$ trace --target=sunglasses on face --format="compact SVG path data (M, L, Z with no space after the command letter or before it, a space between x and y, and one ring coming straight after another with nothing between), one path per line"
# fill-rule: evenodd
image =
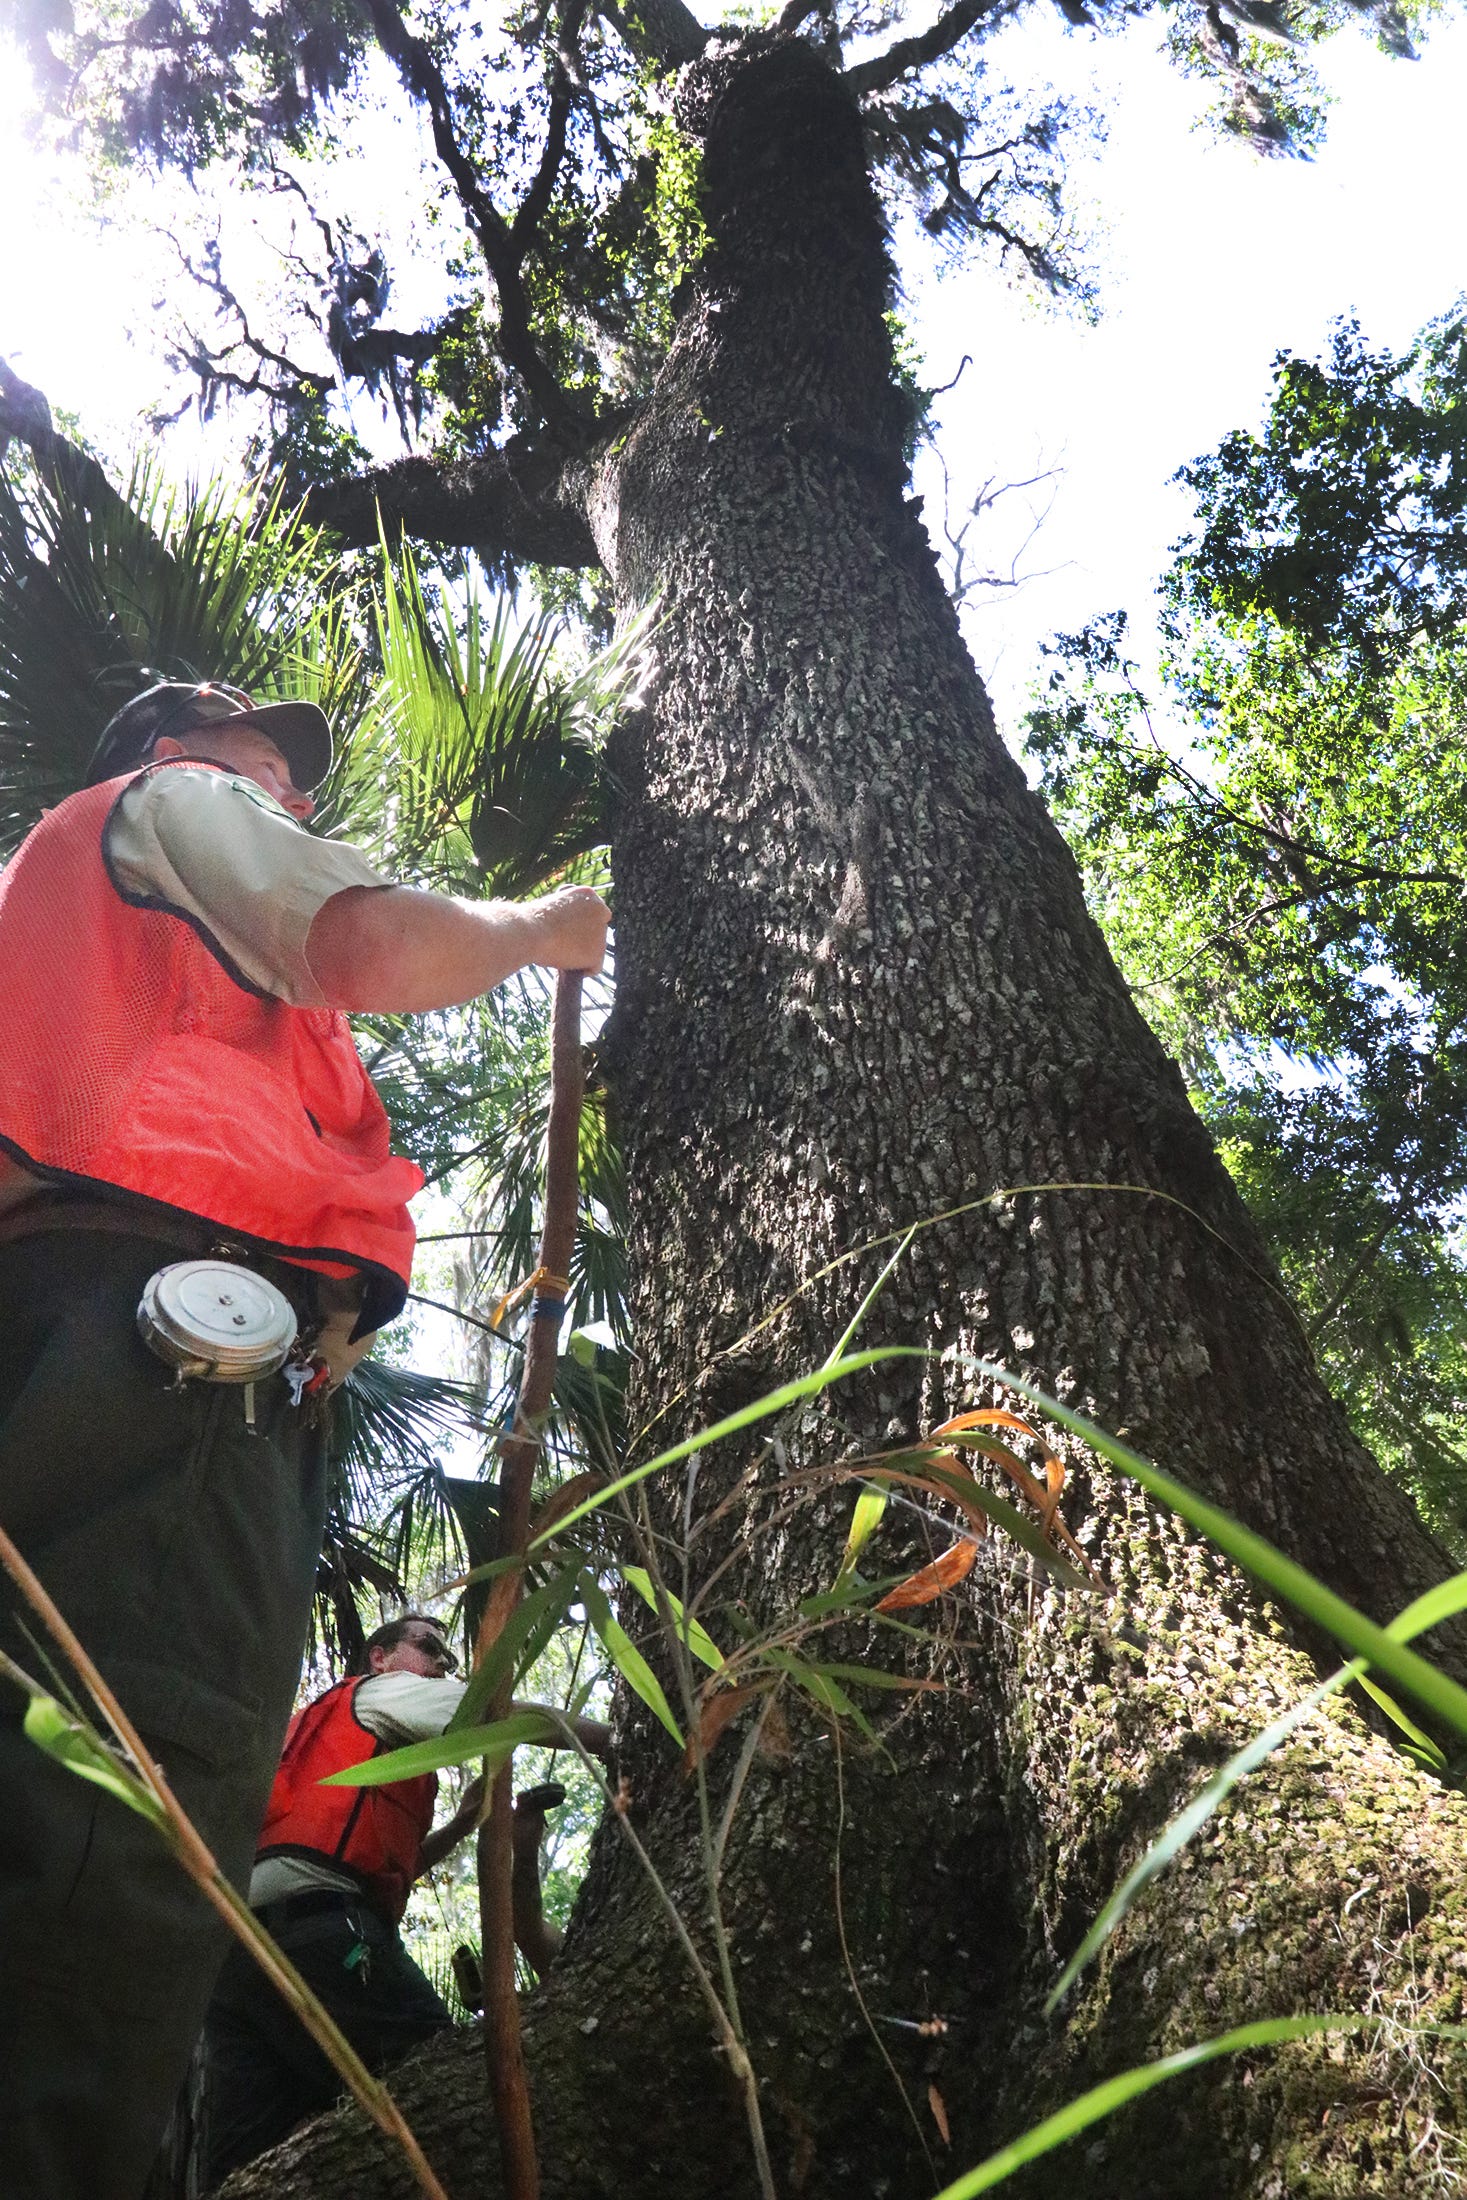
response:
M406 1638L410 1646L415 1648L427 1656L443 1664L448 1673L454 1671L458 1662L456 1657L441 1639L434 1637Z

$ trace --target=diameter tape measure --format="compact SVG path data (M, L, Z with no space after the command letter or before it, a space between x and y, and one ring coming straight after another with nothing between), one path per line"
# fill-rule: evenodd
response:
M289 1300L276 1286L252 1271L224 1260L201 1258L172 1263L157 1271L146 1283L137 1312L137 1328L150 1349L183 1379L246 1385L276 1372L285 1364L297 1336L297 1319Z

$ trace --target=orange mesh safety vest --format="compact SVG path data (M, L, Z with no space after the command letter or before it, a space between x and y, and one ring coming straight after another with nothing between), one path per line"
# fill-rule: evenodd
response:
M261 1832L256 1861L278 1855L298 1855L332 1863L355 1876L374 1905L395 1922L400 1919L420 1865L423 1842L431 1828L438 1783L433 1773L379 1787L324 1787L319 1784L327 1775L359 1763L391 1746L372 1736L355 1715L355 1697L361 1679L342 1682L292 1718Z
M294 1007L259 991L187 918L160 905L131 903L107 874L103 830L131 774L84 790L47 813L0 875L0 1149L43 1179L130 1195L219 1225L226 1234L327 1274L365 1273L372 1327L401 1310L410 1273L415 1231L405 1203L425 1180L415 1165L390 1153L388 1122L340 1011ZM218 769L181 759L151 769Z

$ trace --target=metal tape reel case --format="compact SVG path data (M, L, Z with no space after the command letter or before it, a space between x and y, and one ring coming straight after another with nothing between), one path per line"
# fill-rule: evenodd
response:
M289 1300L273 1284L250 1270L219 1259L192 1259L171 1264L157 1271L147 1282L137 1312L138 1328L148 1346L183 1378L246 1385L280 1370L296 1341L297 1321Z

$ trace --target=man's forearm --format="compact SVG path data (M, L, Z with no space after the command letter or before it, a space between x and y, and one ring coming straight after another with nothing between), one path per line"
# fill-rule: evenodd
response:
M512 1877L512 1920L515 1943L537 1976L542 1976L562 1949L564 1935L544 1917L538 1846L530 1855L515 1854Z
M346 1010L409 1013L460 1005L489 991L518 969L533 964L559 969L598 969L604 952L606 908L590 889L566 889L530 903L466 902L414 889L353 887L333 895L317 913L307 939L306 960L328 1003Z
M433 1869L474 1830L477 1820L477 1810L462 1812L430 1832L423 1840L418 1869L419 1876Z

